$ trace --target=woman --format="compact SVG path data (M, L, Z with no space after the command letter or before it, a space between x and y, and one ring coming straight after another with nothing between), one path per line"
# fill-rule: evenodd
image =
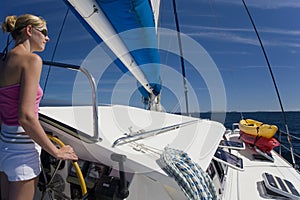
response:
M50 40L47 34L46 22L43 18L28 14L17 16L7 16L2 26L3 32L9 32L15 41L15 47L8 52L6 51L4 55L0 60L0 120L2 121L0 139L0 168L1 190L1 199L22 200L33 199L36 185L41 169L40 166L40 152L42 148L57 159L70 160L76 160L78 159L72 148L68 145L58 149L47 137L38 120L38 107L43 93L39 83L42 66L42 58L33 52L40 52L44 50L46 43Z

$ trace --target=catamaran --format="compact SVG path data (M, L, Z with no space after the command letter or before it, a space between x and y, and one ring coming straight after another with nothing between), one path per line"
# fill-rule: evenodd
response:
M216 121L163 112L160 103L160 90L161 82L160 77L158 44L163 42L163 38L158 36L158 25L160 0L126 0L114 1L92 0L65 0L66 4L99 44L103 44L109 52L102 55L101 59L97 60L98 65L105 66L112 62L116 62L120 67L128 70L137 79L145 104L145 109L138 108L125 105L98 105L97 94L97 82L102 72L101 66L96 69L87 69L90 60L85 60L81 66L45 61L44 64L56 67L61 67L79 71L86 75L91 87L92 106L42 106L39 111L40 122L52 141L58 145L71 144L79 157L78 162L71 163L56 160L43 151L42 158L43 169L37 191L36 199L119 199L138 200L155 199L159 200L184 199L222 199L226 200L291 199L300 199L300 175L295 165L290 164L278 153L272 150L268 154L262 152L253 145L245 144L240 138L240 132L236 123L231 130L227 130L224 125ZM200 55L205 65L215 66L213 62L204 49ZM77 86L74 86L73 91L75 99Z

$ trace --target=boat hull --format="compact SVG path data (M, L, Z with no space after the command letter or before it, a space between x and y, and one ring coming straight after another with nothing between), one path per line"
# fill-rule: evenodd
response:
M264 124L261 122L251 119L244 119L239 121L239 129L243 132L248 134L254 136L264 137L269 139L273 137L276 133L278 129L279 128L275 125Z

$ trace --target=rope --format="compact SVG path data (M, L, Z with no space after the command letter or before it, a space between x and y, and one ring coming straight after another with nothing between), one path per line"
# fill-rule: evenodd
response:
M2 52L1 55L2 57L3 55L2 60L4 61L6 58L8 51L9 45L11 44L12 40L10 40L10 34L11 36L10 32L7 38L6 45L6 46Z
M53 53L51 58L51 62L53 62L54 58L57 48L59 42L63 29L64 26L68 15L69 9L70 8L68 8L65 15L60 31L57 39L56 42ZM44 89L44 94L45 94L46 93L46 89L49 76L51 69L51 64L48 69L47 74L45 81L44 87L43 91ZM46 95L44 95L43 95L42 99L44 96Z
M198 200L219 200L217 192L211 179L208 174L204 172L200 166L192 161L188 154L180 150L175 149L167 147L162 151L162 150L143 144L133 142L129 144L135 150L139 152L154 156L156 158L157 158L163 170L165 170L168 175L174 178L177 182L179 186L184 193L189 199Z
M143 153L150 155L151 155L157 159L161 157L160 156L163 152L163 151L157 148L152 147L144 144L135 142L131 142L130 145L133 149L133 150Z
M216 190L212 181L208 174L204 172L198 164L193 162L187 153L183 152L183 151L166 147L161 155L160 161L164 170L172 177L174 177L178 184L181 189L188 198L188 199L199 200L219 200Z
M189 115L189 111L188 96L187 82L186 78L185 65L183 51L181 38L181 34L180 29L178 16L176 2L177 1L173 0L173 9L175 20L176 28L177 32L177 36L179 48L181 67L183 79L183 83L185 99L186 103L186 114Z

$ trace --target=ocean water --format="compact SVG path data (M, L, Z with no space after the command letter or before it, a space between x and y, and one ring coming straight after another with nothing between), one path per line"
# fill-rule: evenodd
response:
M219 113L222 119L221 123L223 123L226 128L231 129L233 123L239 122L242 118L247 119L254 119L258 121L262 122L266 124L273 124L278 126L279 130L286 131L284 119L282 112L245 112L241 113L237 112L229 112L225 113ZM288 127L289 133L293 136L300 138L300 111L298 112L285 112L286 123ZM292 141L294 152L300 155L300 141L295 138L292 138ZM192 116L209 119L211 119L212 113L193 113ZM284 158L290 162L292 161L290 154L290 152L282 148L282 154ZM287 147L290 148L290 146L288 142L285 134L282 134L280 142ZM300 158L295 156L296 163L300 166ZM279 135L279 131L275 135L276 139L280 139ZM279 151L278 147L274 150ZM225 122L223 119L225 115Z

